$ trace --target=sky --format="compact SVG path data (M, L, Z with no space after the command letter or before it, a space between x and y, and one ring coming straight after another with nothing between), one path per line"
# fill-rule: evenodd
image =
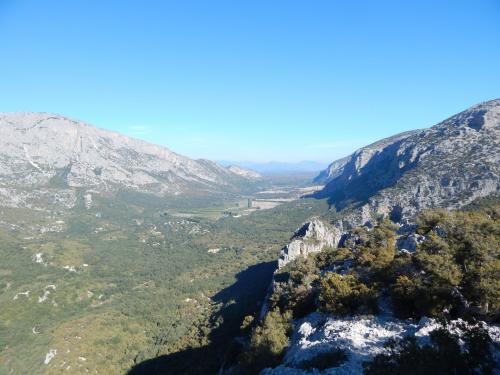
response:
M57 113L165 146L189 157L241 161L288 161L310 160L326 162L339 158L366 144L402 131L430 126L476 103L500 97L500 0L342 1L302 0L203 1L0 0L0 111L37 111Z

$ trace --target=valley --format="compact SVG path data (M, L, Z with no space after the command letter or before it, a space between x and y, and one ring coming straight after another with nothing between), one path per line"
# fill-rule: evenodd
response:
M86 192L77 193L81 202L72 210L36 211L20 208L2 208L0 287L0 302L3 307L0 313L0 372L87 373L122 373L145 359L178 351L186 347L203 347L209 339L199 331L210 331L216 323L211 320L215 313L232 305L231 294L224 298L215 298L218 292L234 283L234 275L254 265L272 262L294 229L312 213L327 211L327 204L320 205L314 200L289 202L269 210L258 210L238 218L221 215L235 202L248 203L245 199L206 197L215 206L195 208L192 200L184 209L178 201L138 195L135 201L129 194L125 200L93 193L91 205L85 205ZM272 265L255 283L252 298L246 298L225 318L236 322L258 309L274 269ZM171 207L188 215L181 217L171 213Z
M397 306L398 298L421 299L432 307L422 311L416 307L411 316L397 315L397 319L449 318L446 311L453 311L453 317L465 318L464 310L490 324L493 345L497 345L496 329L498 286L493 276L498 270L498 249L494 249L499 182L498 135L500 101L494 100L471 108L432 127L383 139L331 164L314 179L298 175L265 176L237 167L226 167L204 160L192 160L162 148L58 116L43 114L0 114L0 144L0 259L0 373L83 374L214 374L220 371L230 374L285 374L312 366L308 360L324 351L307 350L305 330L320 330L327 352L326 369L342 365L357 374L377 355L382 354L391 334L377 341L372 351L349 352L350 346L328 332L339 326L339 332L354 327L374 333L388 322L399 329L394 335L417 333L415 321L393 319L392 305ZM418 293L436 279L422 277L417 294L411 298L398 289L404 280L418 280L414 269L428 272L435 261L439 270L445 260L455 272L444 285L437 284L435 297L452 302L435 306ZM477 204L480 211L446 216L443 225L453 228L454 238L446 238L436 221L440 211L429 214L430 219L419 219L428 209L465 210ZM425 239L446 249L472 248L440 258L426 252L419 222L429 222ZM475 248L476 240L459 237L462 229L472 236L491 234L483 248ZM479 278L487 300L478 298L479 291L470 286L470 278ZM462 301L456 297L462 287L470 289ZM477 229L471 229L470 217L483 223ZM344 301L330 290L337 288L340 294L347 293ZM367 320L358 320L360 314L373 316ZM481 262L470 255L481 254ZM56 141L64 133L65 142ZM304 341L294 339L304 333Z

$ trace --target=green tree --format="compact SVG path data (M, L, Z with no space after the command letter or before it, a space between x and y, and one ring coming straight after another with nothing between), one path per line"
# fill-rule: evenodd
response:
M292 327L291 321L292 317L291 311L283 314L277 308L267 313L262 323L255 328L250 338L249 350L244 354L243 361L244 367L251 371L254 370L256 371L266 367L273 367L279 364L286 348L289 344L289 337Z
M370 268L375 273L379 272L390 265L394 258L396 253L396 239L395 232L396 228L394 224L388 220L384 220L367 234L368 239L359 248L357 252L357 261L359 265Z
M377 294L375 290L360 282L352 275L347 275L343 276L333 272L329 272L321 278L319 299L321 311L339 314L347 314L357 312L362 313L373 312L376 308L376 300Z

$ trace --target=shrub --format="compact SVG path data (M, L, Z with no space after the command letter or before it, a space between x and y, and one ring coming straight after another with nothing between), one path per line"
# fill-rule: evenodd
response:
M285 349L289 344L289 337L292 327L291 322L292 316L290 312L282 314L276 309L269 312L265 317L262 323L255 328L250 338L250 342L248 351L244 355L242 363L247 369L256 371L266 367L273 367L279 364Z
M417 232L420 234L426 234L437 227L441 225L449 219L449 215L447 211L443 209L437 209L433 210L426 210L421 213L420 214L417 219L417 223L418 227Z
M430 293L446 297L449 301L451 292L462 294L461 299L461 309L495 319L499 317L500 305L500 262L498 248L500 241L500 225L497 214L499 205L472 211L460 211L449 214L442 210L427 211L421 215L418 220L421 231L427 233L427 240L422 243L417 250L415 258L417 267L423 271L423 280Z
M375 290L360 282L352 275L347 275L343 276L329 271L325 276L321 278L319 300L322 311L339 314L360 313L366 313L376 311L376 300L377 294Z
M500 262L498 248L500 241L500 223L495 208L491 207L480 211L468 212L459 212L455 214L454 219L446 228L448 233L447 240L454 249L457 263L461 265L464 275L462 286L464 296L478 307L482 314L493 316L498 315L500 311Z
M305 284L307 285L312 283L317 277L318 270L315 262L312 256L305 258L298 258L293 264L293 266L289 272L289 277L290 281L296 285Z
M321 252L317 253L315 258L316 266L320 269L324 269L335 266L341 264L345 261L353 257L352 250L347 248L324 248Z
M386 267L388 267L395 257L396 251L396 245L395 232L396 228L394 224L387 220L383 220L379 225L375 227L372 231L368 232L368 239L359 249L357 253L357 261L359 265L369 268L376 273L381 271Z
M240 325L240 330L244 333L249 331L253 325L255 321L254 317L251 315L247 315L243 320L241 326Z
M396 282L392 284L389 291L396 316L400 318L417 317L422 314L421 305L414 303L420 300L419 295L421 292L421 286L416 279L409 277L405 275L397 276Z
M317 288L313 287L318 278L320 272L316 265L314 255L307 258L300 258L289 264L278 272L274 277L275 282L273 292L269 299L271 309L278 308L282 311L291 311L294 318L300 318L316 310Z

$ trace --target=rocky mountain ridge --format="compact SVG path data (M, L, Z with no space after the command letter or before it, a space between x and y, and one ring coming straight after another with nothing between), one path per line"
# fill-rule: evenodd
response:
M350 155L334 161L314 179L314 182L320 184L326 184L340 176L349 169L353 167L358 170L364 167L375 154L380 152L386 147L410 136L418 133L423 130L418 130L406 131L383 139L361 148Z
M28 197L30 189L35 189L41 194L43 188L54 189L46 195L72 195L72 190L79 188L93 189L99 191L113 191L125 189L160 195L177 195L192 190L200 191L231 190L255 177L225 168L214 162L206 160L194 160L173 152L164 147L152 144L117 133L97 128L86 123L61 116L47 113L0 113L0 200L5 205L15 206L23 203Z
M354 154L333 163L317 177L316 182L326 182L325 188L315 196L329 199L330 204L341 210L339 219L329 222L316 217L306 222L295 232L290 241L281 251L276 272L260 315L262 320L271 310L274 302L294 298L287 288L292 288L288 265L293 268L293 261L332 248L350 247L365 240L359 239L358 230L370 233L383 217L391 219L394 224L394 255L400 259L412 259L422 243L436 237L445 238L447 234L437 226L427 237L418 232L415 215L428 208L459 209L482 197L497 196L500 186L500 100L493 100L470 108L428 129L399 134L358 150ZM386 351L386 344L391 338L414 337L421 346L430 342L433 330L442 329L436 320L423 317L419 320L394 318L393 304L384 296L377 299L377 314L372 316L350 315L343 317L315 312L300 320L295 320L288 348L284 352L281 364L274 368L263 369L262 374L303 374L304 364L324 354L340 348L345 354L345 362L339 366L335 364L325 365L324 370L342 374L364 374L363 363ZM334 273L342 277L352 271L353 259L348 259L320 272ZM451 293L463 310L473 309L462 293L464 289L454 286ZM494 343L500 341L500 328L496 325L483 324ZM298 293L312 290L302 286ZM494 350L493 354L498 362L500 354ZM450 322L458 325L462 324L461 319ZM333 255L338 250L330 250Z
M339 210L349 206L364 206L363 211L357 214L365 219L374 215L389 215L397 220L414 215L418 210L434 207L459 208L477 199L499 191L500 187L500 100L497 99L474 106L428 129L404 133L388 138L359 150L350 156L339 160L333 163L317 177L318 181L327 181L326 187L315 196L321 198L329 198L330 203ZM365 223L356 221L357 226Z
M374 186L375 190L366 192L367 201L355 208L344 213L341 218L330 224L324 223L318 218L313 218L297 229L289 244L283 248L279 261L280 268L298 257L321 251L325 247L337 247L343 238L349 235L351 229L357 226L372 226L379 216L389 217L405 228L413 214L424 208L459 208L478 198L497 193L500 187L500 100L494 100L473 107L456 115L429 129L404 132L359 149L351 155L334 162L316 178L316 182L327 181L326 187L315 196L320 197L329 197L332 204L343 206L350 193L348 189L360 190ZM406 243L401 236L397 243ZM405 245L414 249L415 243ZM391 183L384 179L394 179Z

